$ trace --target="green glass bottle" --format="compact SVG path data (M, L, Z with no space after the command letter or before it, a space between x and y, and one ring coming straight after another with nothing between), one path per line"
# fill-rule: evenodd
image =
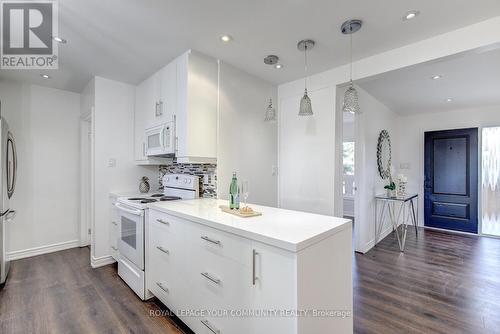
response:
M232 180L230 186L229 192L230 202L230 209L238 209L237 204L238 189L238 185L237 181L236 172L233 172Z

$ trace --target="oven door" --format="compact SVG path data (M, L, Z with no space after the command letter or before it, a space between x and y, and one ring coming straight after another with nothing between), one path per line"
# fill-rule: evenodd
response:
M120 203L115 203L118 210L120 236L118 241L118 245L120 256L124 256L141 270L144 270L144 223L145 219L144 210L141 210L129 207Z
M168 123L146 130L146 156L161 156L172 155L175 153L174 144L174 128L173 123Z

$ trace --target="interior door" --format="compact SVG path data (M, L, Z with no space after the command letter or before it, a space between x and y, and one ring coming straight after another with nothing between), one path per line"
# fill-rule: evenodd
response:
M474 233L478 233L478 128L463 129L429 132L425 132L425 183L424 187L425 203L424 207L425 219L425 226Z

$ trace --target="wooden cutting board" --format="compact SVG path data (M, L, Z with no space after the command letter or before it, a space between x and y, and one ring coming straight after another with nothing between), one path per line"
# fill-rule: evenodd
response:
M254 211L250 213L244 213L239 210L232 210L228 207L230 206L224 206L222 205L218 207L222 210L222 211L227 213L232 214L239 217L246 218L260 216L262 215L262 213L255 211Z

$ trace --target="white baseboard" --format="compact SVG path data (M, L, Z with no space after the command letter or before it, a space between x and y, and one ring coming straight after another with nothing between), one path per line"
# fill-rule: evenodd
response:
M389 235L393 231L393 227L392 225L388 225L382 232L378 238L378 240L379 242ZM360 251L363 254L365 254L372 249L375 245L375 239L373 238L367 243L365 245L364 249Z
M111 255L109 256L105 256L97 258L96 258L92 256L91 259L91 266L92 268L96 268L111 264L116 262L116 261Z
M55 252L64 250L72 248L76 248L79 247L79 240L72 240L70 241L62 242L54 244L43 246L35 247L23 250L8 252L6 257L9 261L21 259L40 255Z

